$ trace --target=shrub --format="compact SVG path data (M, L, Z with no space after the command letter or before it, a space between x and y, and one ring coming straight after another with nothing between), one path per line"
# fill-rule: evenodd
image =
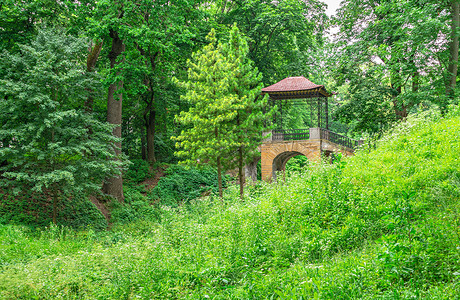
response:
M25 225L33 228L38 227L47 227L52 221L52 203L41 194L36 193L29 190L23 190L20 195L15 195L7 193L0 194L0 224L10 224ZM107 228L107 222L105 218L93 203L87 198L81 195L61 195L60 201L58 201L57 218L57 224L81 229L90 226L95 229L102 230Z
M135 159L133 160L132 160L130 165L128 169L125 174L124 178L127 182L132 183L138 183L143 181L147 179L151 174L149 164L147 161L140 159Z
M178 165L173 165L167 169L166 176L162 177L155 188L151 190L150 198L155 201L159 201L162 204L176 206L180 203L184 202L188 202L193 199L200 197L207 192L214 193L218 193L217 172L211 168L205 168L201 169L195 168L188 168ZM228 178L228 177L224 176L223 180L224 186Z

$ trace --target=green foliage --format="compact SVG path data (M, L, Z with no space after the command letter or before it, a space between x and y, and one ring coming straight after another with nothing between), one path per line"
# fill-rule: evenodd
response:
M125 224L134 222L139 221L158 221L160 217L158 209L152 205L148 198L146 197L145 192L135 188L124 186L125 203L115 202L111 202L111 222L116 225Z
M263 110L267 105L267 97L260 97L262 76L247 57L249 49L245 38L240 32L236 24L231 29L228 43L216 42L214 29L208 34L209 45L205 46L203 50L195 53L189 63L188 82L182 84L188 91L183 98L192 104L189 112L182 112L177 118L182 124L189 127L176 137L179 157L185 158L184 162L188 164L195 164L199 160L208 162L212 165L217 167L219 179L221 172L238 165L240 172L247 161L252 160L263 138L264 123L271 118L275 108L264 114ZM243 183L242 177L240 181L242 191ZM219 194L222 194L221 188Z
M188 82L182 84L187 90L187 94L181 98L192 104L188 112L183 112L177 117L178 121L188 128L175 138L178 142L176 146L180 149L176 154L180 157L184 158L184 162L190 165L195 164L199 161L205 161L219 168L223 165L221 159L226 158L225 148L232 147L234 143L229 135L228 123L234 119L237 114L233 109L237 96L229 92L232 82L229 73L232 66L221 53L221 44L217 44L214 30L212 30L207 38L210 43L201 50L193 54L192 59L189 63L188 76Z
M2 0L0 8L0 28L2 28L2 34L0 34L0 52L6 50L16 52L19 50L19 44L27 44L36 37L37 31L36 24L53 23L57 25L61 25L69 14L70 7L51 0L34 0L26 1Z
M262 183L248 189L246 201L239 200L237 188L229 187L221 202L213 197L204 197L173 209L167 205L150 206L142 188L126 188L126 204L114 203L113 214L116 221L113 231L98 234L91 230L80 231L54 226L37 232L18 226L0 226L0 265L0 296L4 298L87 298L118 299L122 298L253 299L277 298L286 299L387 299L408 298L455 299L460 293L460 255L458 249L460 242L460 139L460 109L454 108L448 117L442 119L436 111L412 117L389 132L378 142L375 150L364 147L353 157L331 164L310 164L304 172L296 172L274 184ZM189 181L200 176L176 166L169 172L181 174L177 179L185 177L185 172L190 172ZM172 184L171 190L181 186Z
M188 168L178 165L173 165L166 170L166 175L160 179L156 187L153 188L149 196L152 200L157 201L161 205L167 205L175 207L180 204L189 202L194 199L198 198L205 194L214 193L215 195L218 191L217 173L214 169L208 168ZM224 188L228 179L225 175L223 182Z
M4 52L0 56L0 94L2 98L0 102L0 139L2 143L0 149L0 161L6 162L2 165L0 182L3 186L12 185L17 193L20 185L27 189L31 189L37 192L50 191L52 197L57 198L57 193L82 193L86 195L100 188L100 184L105 177L116 173L119 163L111 159L115 155L109 144L116 139L112 136L112 127L95 119L94 116L81 109L82 104L98 82L93 73L87 74L83 62L86 45L84 40L66 35L59 31L46 29L41 30L31 45L20 45L20 54Z
M207 196L175 209L165 206L159 206L160 221L141 221L116 228L105 235L97 235L88 231L78 233L57 227L48 229L40 238L25 228L6 226L0 227L2 271L0 275L0 295L4 298L33 298L52 299L58 297L117 299L121 298L254 299L278 298L285 299L386 299L409 298L454 299L460 294L459 261L460 213L460 141L457 137L460 130L460 114L458 110L447 118L423 115L410 119L387 134L375 150L363 149L355 156L336 164L311 164L304 173L296 173L275 184L262 183L250 189L244 202L239 200L237 189L230 187L221 202ZM133 202L141 198L140 191L131 191Z
M297 155L299 156L292 157L286 164L286 172L300 172L303 170L305 170L308 165L308 159L303 155Z
M33 228L43 228L49 225L52 221L52 202L41 194L24 189L18 196L11 193L0 192L0 224L5 224L24 225ZM98 230L103 230L107 228L107 221L101 213L89 199L81 195L69 196L63 195L59 202L58 206L57 223L61 225L77 229L89 227Z
M306 0L302 1L292 0L282 0L275 2L256 0L248 0L234 5L225 1L214 2L212 12L216 17L217 22L228 25L237 24L243 34L248 37L249 49L248 57L252 60L257 68L264 76L264 85L272 84L286 77L303 75L309 77L313 73L318 72L317 55L311 56L312 52L321 48L324 41L324 32L328 19L325 13L325 4L316 0ZM218 28L226 28L223 26L214 26Z
M128 169L125 174L124 179L128 181L129 182L135 183L139 183L147 179L151 174L149 163L147 161L140 159L133 159L135 160L131 160L131 163Z
M338 110L336 116L351 126L353 131L359 133L380 134L386 130L397 120L404 119L410 113L416 112L420 107L424 108L437 104L444 112L450 100L446 97L445 81L448 76L447 68L451 59L447 50L449 39L439 40L440 35L450 35L449 13L440 14L439 11L450 11L450 1L424 1L423 5L415 1L377 1L373 0L351 1L346 0L342 2L333 22L341 28L333 45L334 49L327 63L333 71L333 77L340 85L349 87L341 96L341 106ZM435 43L436 47L426 47ZM432 64L436 60L436 67Z

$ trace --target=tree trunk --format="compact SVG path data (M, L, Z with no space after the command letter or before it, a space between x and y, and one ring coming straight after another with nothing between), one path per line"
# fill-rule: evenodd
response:
M154 110L150 110L146 126L147 134L146 133L147 145L147 161L151 164L155 163L156 162L155 151L155 143L154 139L155 135L155 117L156 115Z
M245 166L245 178L251 178L254 184L257 180L257 164L260 159L260 155L259 157L256 157L250 162Z
M58 201L56 196L55 194L53 198L52 196L53 210L53 216L52 214L53 224L55 224L56 226L57 222L57 201Z
M223 196L222 178L222 169L220 156L218 157L217 158L217 163L218 179L218 183L219 197L222 198Z
M111 124L115 124L116 126L113 130L114 136L121 138L122 108L122 93L116 95L117 91L123 88L123 81L119 81L118 84L114 83L109 86L107 106L107 121ZM104 193L113 197L119 201L124 202L122 174L106 179L103 188ZM111 69L115 68L117 58L124 50L124 46L123 42L119 37L116 31L110 30L110 36L112 39L112 47L109 56ZM115 152L117 156L121 156L121 140L114 144ZM118 71L116 75L120 75Z
M417 91L418 93L419 85L419 73L416 71L415 71L412 76L412 92L416 93Z
M143 160L147 160L147 154L146 143L146 139L145 126L141 126L141 155Z
M238 163L238 171L240 190L240 197L242 201L244 198L244 185L245 181L243 169L244 165L243 164L243 148L241 145L238 150L239 154Z
M93 48L89 47L89 53L87 59L87 72L93 72L100 53L103 43L98 41L96 41L96 43L94 47ZM86 101L85 102L85 110L88 112L92 112L93 108L94 98L91 92L93 91L88 91L90 92Z
M448 99L453 99L455 95L456 80L458 71L459 47L459 37L457 33L457 30L460 25L460 5L458 0L452 0L451 5L451 14L452 18L451 29L450 55L450 59L448 69L448 77L446 81L446 95ZM446 102L441 109L445 111L447 104Z
M399 86L395 88L392 83L392 88L398 93L395 95L393 95L393 107L395 114L399 120L405 120L408 115L408 113L407 106L398 99L397 98L402 92L402 88L403 87Z

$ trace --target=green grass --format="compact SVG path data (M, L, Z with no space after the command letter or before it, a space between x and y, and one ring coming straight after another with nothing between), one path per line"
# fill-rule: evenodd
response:
M39 231L13 225L0 225L0 297L4 299L178 299L459 299L460 291L460 116L458 111L446 118L422 116L411 119L388 134L374 151L362 150L353 158L341 160L333 165L310 165L305 170L287 175L285 181L272 184L261 183L248 188L244 203L239 200L237 187L229 187L222 201L212 197L202 198L176 208L161 206L155 209L155 216L126 224L118 223L109 232L79 231L55 226Z

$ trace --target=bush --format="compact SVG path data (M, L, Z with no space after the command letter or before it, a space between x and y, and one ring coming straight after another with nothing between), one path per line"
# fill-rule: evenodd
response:
M116 201L110 203L111 209L111 222L117 225L140 221L142 220L153 221L158 221L160 218L158 210L155 206L150 203L148 198L146 197L144 188L139 186L131 186L125 185L124 188L125 203L116 202Z
M125 174L124 179L129 183L138 183L143 181L147 179L151 174L149 164L147 161L140 159L136 159L132 160L130 165L128 169Z
M152 200L161 202L160 204L176 206L180 203L186 202L199 197L208 192L211 193L217 193L218 191L217 172L211 168L198 169L196 168L188 168L178 165L173 165L166 170L166 176L162 177L155 188L151 192L149 196ZM225 187L228 177L224 175L223 184Z
M30 191L25 190L19 195L15 195L7 193L0 194L0 224L8 224L25 225L33 228L38 227L42 228L48 226L52 221L52 203L41 195ZM57 224L71 227L76 229L90 226L95 229L102 230L107 228L107 222L105 218L98 209L89 199L80 195L68 196L61 196L58 202L57 217Z

